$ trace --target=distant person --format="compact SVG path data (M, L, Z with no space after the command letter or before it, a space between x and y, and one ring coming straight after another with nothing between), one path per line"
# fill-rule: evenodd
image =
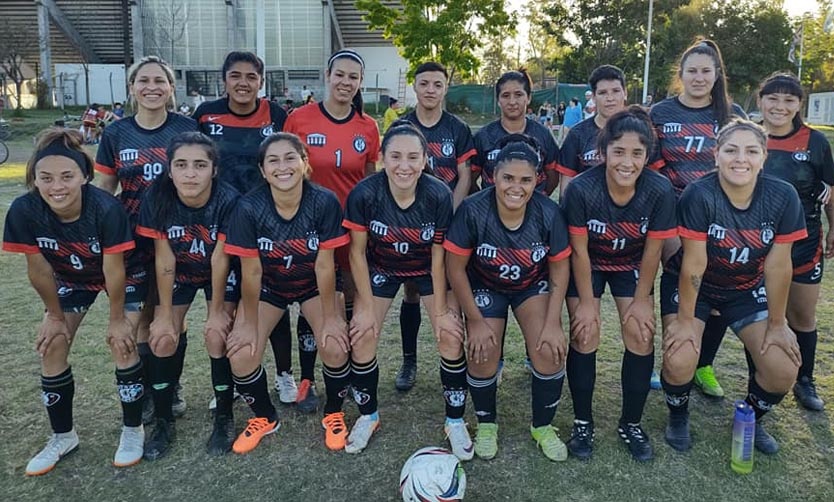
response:
M574 126L582 120L582 110L579 104L579 99L574 97L570 99L570 104L565 111L563 124L566 128L570 128Z
M115 116L114 120L119 120L125 117L124 116L125 111L122 103L118 102L116 102L113 106L112 114Z
M198 89L194 89L191 94L192 104L192 110L196 110L202 103L206 101L205 97L201 95L200 91Z
M306 104L310 102L309 99L312 95L313 91L309 90L306 85L303 85L303 87L300 94L301 98L301 103Z
M304 103L305 104L315 103L316 102L313 91L310 91Z
M557 125L563 125L565 119L566 105L564 101L559 103L556 112L555 117Z
M583 108L584 118L586 119L592 117L596 112L596 104L594 100L592 91L588 89L585 93L585 98L586 102Z
M648 109L652 106L653 102L653 97L651 94L647 94L646 98L642 106L647 109Z
M383 119L383 132L386 132L390 128L392 123L396 121L402 113L398 99L391 97L389 99L389 105L384 114Z

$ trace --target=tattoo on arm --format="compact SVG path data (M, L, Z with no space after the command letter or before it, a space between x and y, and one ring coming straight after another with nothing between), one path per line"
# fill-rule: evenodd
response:
M699 290L700 289L702 277L698 275L691 275L690 277L691 283L695 290Z
M174 275L174 270L173 268L169 268L165 267L163 271L163 275Z

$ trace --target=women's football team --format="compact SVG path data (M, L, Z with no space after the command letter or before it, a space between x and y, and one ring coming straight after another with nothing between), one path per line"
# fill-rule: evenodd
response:
M46 308L35 342L41 361L42 397L53 432L45 447L28 462L26 475L43 475L80 444L73 423L74 376L68 358L76 331L100 290L109 296L107 342L113 359L123 424L112 464L123 467L165 456L176 442L175 418L186 406L178 394L186 347L186 314L202 288L209 313L203 332L211 370L213 425L206 444L208 454L247 453L282 425L261 363L268 342L276 354L278 399L308 412L319 410L313 368L319 354L322 361L324 446L359 454L380 427L377 349L385 318L402 285L411 303L421 300L436 338L445 411L444 428L453 453L462 460L491 459L498 453L497 396L509 308L519 323L530 365L531 437L549 460L590 459L594 444L593 398L597 350L601 342L600 300L607 283L619 314L623 342L621 414L616 429L634 460L652 460L653 447L641 421L655 362L655 280L661 267L662 360L660 381L670 413L664 439L676 451L691 448L688 405L693 384L709 395L724 395L711 364L727 326L744 343L749 369L747 401L756 412L755 448L772 455L780 446L759 420L792 390L806 409L822 410L813 375L817 334L815 312L825 258L834 256L834 234L822 235L821 214L832 222L834 207L829 202L834 169L830 144L801 120L802 87L794 75L777 72L762 83L758 96L764 123L755 125L730 101L720 49L710 40L698 40L681 55L677 72L679 93L646 110L625 104L625 77L618 68L604 64L589 78L598 113L573 127L560 151L548 130L524 116L533 93L525 70L504 73L495 85L501 117L474 135L453 114L433 112L446 94L443 66L429 62L417 69L417 111L389 127L381 142L375 120L364 114L361 90L366 63L356 51L342 49L331 56L324 71L328 97L287 114L257 96L264 83L264 63L252 53L230 52L222 68L227 96L199 107L193 119L173 113L174 71L161 58L144 57L127 72L134 115L105 130L95 161L86 154L79 134L51 128L40 135L26 171L28 193L16 199L7 213L2 249L25 254L29 280ZM565 443L552 425L566 377L573 399L574 425ZM297 388L291 370L288 308L297 302L301 385ZM252 411L244 429L236 431L232 403L240 395ZM478 419L473 441L463 417L469 393ZM346 425L343 401L351 394L360 412L352 427ZM550 199L562 174L561 205ZM569 326L562 327L563 306L567 307ZM92 184L94 170L102 174L98 187Z

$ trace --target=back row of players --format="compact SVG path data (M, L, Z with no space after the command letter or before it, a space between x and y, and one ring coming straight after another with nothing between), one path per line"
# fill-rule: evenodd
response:
M74 133L52 130L42 136L26 170L30 193L15 200L7 215L3 249L26 253L30 280L47 308L36 342L42 358L42 392L54 435L28 464L26 474L44 474L79 444L72 422L73 375L67 359L73 335L99 290L111 297L108 335L123 412L123 430L113 464L122 467L166 455L174 439L174 401L185 348L184 318L199 288L210 302L205 334L216 407L207 451L247 453L280 425L261 362L268 339L276 352L279 399L316 411L314 355L321 350L326 399L323 422L328 449L362 452L378 426L376 348L384 318L401 284L409 286L402 310L404 361L397 385L413 386L419 313L413 297L422 298L438 343L446 413L445 430L454 453L463 460L497 454L496 391L508 306L518 319L531 363L532 437L550 460L591 457L594 433L592 410L596 351L600 342L599 299L608 282L620 314L624 344L620 435L636 460L652 459L652 446L640 423L654 361L654 280L661 260L666 264L660 290L664 329L662 382L670 412L665 440L679 451L691 447L687 406L705 323L733 328L749 350L751 369L748 399L759 419L796 384L796 395L806 407L823 406L813 389L814 313L822 270L821 207L826 205L834 171L829 144L798 117L803 91L794 76L779 73L766 80L758 93L766 130L733 115L720 53L712 41L698 41L680 59L681 93L656 105L648 116L641 108L625 108L625 78L617 67L601 66L589 77L598 114L574 127L559 151L549 131L524 115L533 91L524 71L504 73L495 86L502 116L472 137L467 126L442 108L448 77L443 66L426 62L415 73L418 108L389 130L380 144L376 122L362 113L363 59L350 49L334 53L326 66L327 98L289 115L256 95L263 82L264 65L253 53L230 52L222 68L228 96L201 106L192 119L168 112L174 87L173 71L157 57L143 58L127 75L137 114L106 129L95 164L103 191L90 185L94 168ZM551 425L567 371L574 406L575 424L566 446ZM299 326L302 384L297 390L289 369L288 305L301 303ZM232 411L235 390L244 396L254 415L236 439ZM350 390L361 413L348 434L341 403ZM474 445L463 420L467 391L472 397L478 422ZM145 438L141 403L148 392L156 409L152 432ZM779 446L757 421L756 447L773 454ZM560 322L565 296L571 321L569 348ZM562 177L562 209L548 198ZM795 186L758 174L763 168ZM375 172L380 149L383 171ZM121 203L105 193L118 190Z

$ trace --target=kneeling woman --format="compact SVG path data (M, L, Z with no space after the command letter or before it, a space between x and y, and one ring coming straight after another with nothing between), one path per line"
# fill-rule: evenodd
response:
M141 365L136 346L136 329L145 293L144 275L141 270L125 270L124 252L135 248L127 213L116 198L88 183L93 177L93 162L84 151L80 134L62 129L50 129L41 134L26 170L26 184L31 192L16 199L9 208L4 229L3 250L26 254L28 277L44 304L46 312L39 328L35 347L41 358L41 378L42 392L53 433L45 448L29 461L26 468L26 475L40 475L50 471L62 457L78 448L79 440L73 425L74 378L68 359L70 347L81 322L100 291L106 291L109 297L109 323L107 329L107 340L116 369L116 381L123 414L122 435L113 462L117 468L132 465L142 460L144 433L141 417L144 388Z
M716 163L719 169L688 185L678 204L679 229L683 247L667 264L661 282L661 310L664 325L662 381L670 414L665 436L668 443L676 450L683 451L691 447L688 414L688 399L697 362L704 325L712 308L718 310L751 354L756 369L749 378L747 400L756 413L755 447L770 455L778 450L778 443L764 430L759 419L780 402L795 382L801 358L796 336L786 323L786 305L792 277L791 245L807 236L800 200L795 189L786 182L761 174L767 153L767 136L763 129L749 121L736 119L724 126L717 135Z
M466 317L468 382L479 424L474 449L479 458L492 459L497 453L496 393L497 373L508 306L512 308L521 329L532 364L532 436L548 459L565 460L568 452L551 425L562 392L565 370L566 340L561 324L561 313L568 281L570 249L566 222L557 204L536 190L538 155L529 143L513 141L501 149L496 158L495 185L466 199L456 212L444 243L447 254L447 273L455 295Z
M297 302L311 326L326 368L344 366L348 361L349 342L345 321L336 306L336 272L333 250L348 243L349 238L342 226L342 209L334 193L306 180L310 170L307 154L298 136L286 133L276 133L264 140L259 147L259 166L267 184L250 192L241 198L231 219L224 252L241 258L241 304L236 314L234 327L227 340L227 349L236 388L250 406L255 416L233 444L233 451L242 454L253 450L264 436L276 431L280 425L276 411L269 396L265 371L261 365L264 348L271 332L291 304ZM338 399L346 384L332 397L328 388L328 399Z
M622 410L617 431L636 460L645 461L653 457L652 446L640 423L649 388L649 382L654 360L653 338L655 329L654 306L652 291L665 239L676 235L675 196L671 183L659 173L644 169L655 139L654 129L647 114L638 105L611 117L601 131L598 140L598 151L603 152L605 163L577 177L566 189L563 205L570 231L572 272L567 301L571 322L571 341L568 357L567 370L575 417L572 434L567 446L572 455L585 459L591 457L594 434L592 403L596 372L596 352L600 343L600 298L607 283L617 306L625 349L622 365Z
M229 451L233 440L232 401L233 384L226 352L225 338L240 294L233 284L226 285L229 268L229 258L222 250L229 217L239 196L238 192L228 184L216 181L218 156L217 149L210 138L198 132L186 132L175 136L166 151L168 163L164 172L149 189L141 206L137 234L154 239L156 279L159 301L150 330L150 382L156 411L155 428L145 448L145 459L153 460L166 455L175 436L172 406L176 376L182 372L181 359L174 357L186 315L199 289L203 289L209 303L209 320L205 334L207 350L211 359L211 376L219 408L215 411L214 429L208 443L208 451L213 454L222 454Z
M446 400L446 431L455 454L464 461L472 458L472 444L462 417L466 398L465 361L463 346L463 331L456 304L447 292L443 238L452 218L453 206L451 191L443 182L423 172L427 161L427 145L422 133L409 123L390 128L382 142L384 171L362 180L349 194L344 225L351 230L350 260L357 291L354 316L351 322L351 370L344 366L336 372L352 372L352 388L361 413L347 440L338 441L334 430L345 430L341 409L328 409L325 419L328 435L327 445L332 449L344 448L348 453L357 453L364 449L379 422L377 410L378 369L376 355L379 332L396 293L405 281L414 281L429 314L441 357L441 379Z

